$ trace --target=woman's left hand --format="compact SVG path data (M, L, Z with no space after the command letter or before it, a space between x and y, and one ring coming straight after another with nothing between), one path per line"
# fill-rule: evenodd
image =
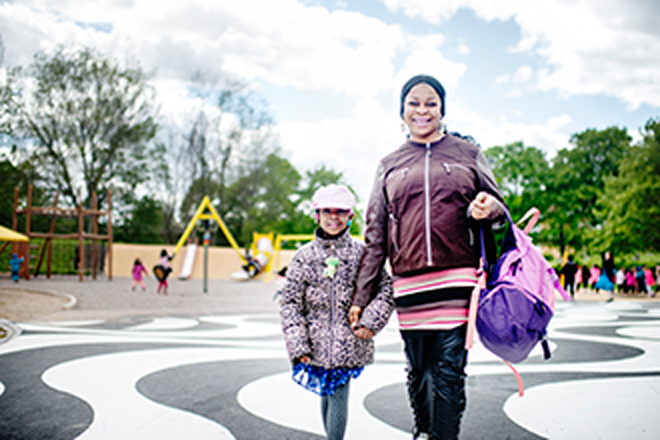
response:
M496 204L495 198L491 195L483 191L478 193L474 200L470 204L470 216L476 220L481 220L489 217L493 210Z

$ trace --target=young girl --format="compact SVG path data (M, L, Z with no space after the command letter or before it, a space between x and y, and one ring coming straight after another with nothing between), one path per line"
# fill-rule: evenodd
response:
M135 258L134 265L132 271L132 290L135 290L136 284L139 283L143 291L146 291L146 288L143 279L142 275L143 273L148 276L148 273L146 269L139 258Z
M160 260L158 265L154 268L154 272L157 274L161 272L162 276L157 276L159 283L157 290L157 293L160 294L162 288L164 296L168 294L168 285L167 278L172 270L170 263L171 258L165 249L162 249L160 256ZM156 270L160 267L160 271Z
M315 234L315 240L301 247L296 253L286 273L286 281L281 293L280 311L285 342L293 369L293 380L321 396L321 415L328 439L342 439L346 429L349 380L358 377L365 365L373 362L374 346L371 338L387 324L393 308L391 280L385 272L381 273L380 285L376 297L364 311L360 322L354 333L349 324L348 313L351 302L356 274L363 247L362 243L352 239L349 230L350 222L353 217L354 196L345 186L329 185L318 189L312 198L318 224Z

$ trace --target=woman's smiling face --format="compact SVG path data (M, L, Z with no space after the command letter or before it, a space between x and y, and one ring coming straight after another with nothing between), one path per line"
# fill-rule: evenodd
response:
M428 84L421 83L414 86L405 98L404 103L404 111L403 118L410 131L410 137L412 141L422 143L438 141L442 136L439 130L442 113L442 103L440 97L434 89Z

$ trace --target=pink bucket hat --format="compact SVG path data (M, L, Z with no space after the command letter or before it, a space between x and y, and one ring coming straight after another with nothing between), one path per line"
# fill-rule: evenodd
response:
M327 208L344 209L352 211L355 203L355 197L348 188L342 185L331 184L321 187L315 192L312 199L313 205L313 209L316 210Z

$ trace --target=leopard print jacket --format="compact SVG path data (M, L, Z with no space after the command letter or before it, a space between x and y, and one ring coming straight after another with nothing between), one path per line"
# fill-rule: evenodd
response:
M317 230L315 240L301 247L296 253L287 270L286 282L281 292L280 313L284 337L291 364L297 364L301 356L306 355L310 358L311 364L328 369L343 367L360 367L373 362L374 350L373 340L364 341L356 337L349 324L348 313L351 305L357 271L364 244L352 239L348 230L335 239L323 239ZM384 270L378 294L363 311L359 324L377 333L387 324L394 306L391 279ZM335 273L329 276L327 259L334 256L338 259Z

